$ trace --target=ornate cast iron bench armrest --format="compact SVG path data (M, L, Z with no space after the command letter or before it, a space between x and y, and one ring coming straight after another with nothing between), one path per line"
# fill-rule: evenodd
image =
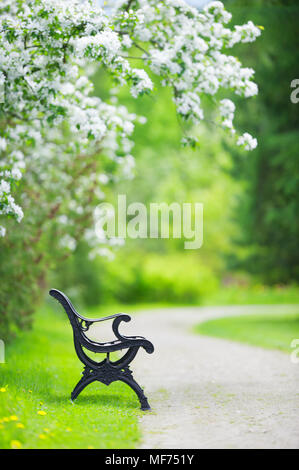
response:
M110 320L114 320L113 323L114 326L115 320L120 319L116 324L117 324L118 326L121 321L130 321L124 318L125 317L129 317L130 320L130 318L128 315L120 313L111 315L109 316L98 318L89 318L81 315L76 312L76 315L83 331L88 331L89 328L92 324L106 321ZM112 326L113 332L114 331L114 327Z
M64 308L68 316L73 329L75 350L76 350L78 357L85 366L83 376L76 386L71 395L73 401L85 387L90 383L97 380L107 385L118 380L125 382L134 390L140 401L142 410L150 409L148 402L141 388L133 378L129 365L135 357L140 347L143 347L149 354L155 350L153 344L142 336L123 336L119 331L119 326L122 321L127 322L131 320L130 316L124 313L120 313L100 318L89 318L81 315L76 311L71 302L65 294L56 289L51 289L49 294L57 300ZM109 342L102 343L92 340L85 334L89 329L92 324L104 321L113 319L112 328L117 340ZM89 357L82 348L84 348L96 353L104 353L108 355L104 360L97 362ZM114 362L110 361L110 352L119 351L127 348L127 352L119 359Z
M76 311L76 315L83 321L91 323L101 322L104 321L114 319L122 315L124 315L123 313L119 313L104 317L98 318L89 318L81 315L77 312ZM51 293L50 295L52 295Z

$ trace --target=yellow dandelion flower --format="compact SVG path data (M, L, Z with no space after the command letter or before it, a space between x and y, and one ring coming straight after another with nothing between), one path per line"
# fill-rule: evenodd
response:
M68 427L66 429L67 432L71 432L72 430L72 428Z
M43 410L39 410L37 413L38 415L45 416L47 413Z
M25 426L21 423L17 423L16 426L17 428L24 429Z
M40 433L39 438L43 440L46 439L46 435L45 434L41 434Z
M32 390L28 390L29 393L32 393Z
M10 444L12 449L20 449L22 446L21 442L17 440L12 440Z
M88 449L94 449L94 447L90 445L89 444Z
M1 387L0 390L1 393L5 393L7 391L5 387Z
M10 416L9 420L10 418L10 421L18 421L18 417L15 415L11 415L13 416Z

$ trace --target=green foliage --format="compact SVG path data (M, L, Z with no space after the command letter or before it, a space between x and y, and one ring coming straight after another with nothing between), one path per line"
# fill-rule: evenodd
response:
M280 1L265 2L258 0L247 2L239 0L227 1L227 7L232 11L234 20L238 22L249 15L255 23L264 26L263 34L250 50L243 50L236 48L234 52L256 70L256 80L259 85L259 95L253 100L243 103L236 118L239 127L250 125L248 130L258 137L259 145L249 158L231 149L234 160L233 174L237 181L244 181L246 189L240 200L237 216L242 230L242 236L238 237L240 249L230 257L230 266L244 269L261 276L266 283L299 281L299 254L298 250L299 228L298 214L299 210L299 156L298 152L299 130L299 121L298 104L291 103L290 96L292 89L290 85L292 80L298 77L298 64L297 53L299 45L298 26L299 4L294 0L286 2Z
M240 185L236 184L228 172L231 167L230 155L222 149L220 139L215 137L214 129L206 126L196 131L200 145L195 151L180 147L182 131L176 115L169 90L158 88L159 100L146 97L136 101L124 90L121 99L133 113L142 114L148 119L146 124L137 126L134 134L136 162L135 178L130 184L119 182L115 185L110 185L108 200L117 206L117 194L126 194L128 204L136 201L144 203L148 207L151 202L202 202L204 206L204 243L200 250L184 250L184 239L127 239L125 246L116 252L115 260L109 261L98 258L94 260L88 259L86 247L81 243L73 255L59 266L55 281L81 302L96 305L100 302L118 301L123 302L148 302L155 301L187 303L200 303L214 292L225 269L223 254L229 253L232 248L231 240L237 229L237 225L232 223L231 214L240 190ZM98 73L94 79L97 94L105 94L107 76Z
M231 0L226 4L237 24L251 19L265 28L257 43L234 48L233 52L255 69L260 91L256 98L240 102L236 116L237 126L259 137L259 146L251 154L243 153L227 142L221 142L218 127L207 122L195 129L181 122L177 117L171 91L161 87L154 78L156 94L133 100L128 88L121 89L119 99L131 112L147 117L146 125L136 125L134 134L136 163L135 180L123 182L116 178L105 186L108 201L116 204L117 194L126 194L128 203L138 201L148 205L152 202L202 202L204 206L204 242L201 249L189 252L183 246L184 240L127 240L125 247L117 251L114 261L99 258L89 259L89 248L82 239L83 231L92 224L92 210L98 202L95 185L91 192L82 193L81 178L91 180L97 172L115 174L116 163L97 155L90 155L86 161L75 159L72 166L63 168L70 185L72 198L84 209L86 216L69 209L67 203L57 207L56 198L65 192L54 169L64 165L59 153L47 177L47 191L32 190L43 185L34 160L28 165L26 175L17 191L17 200L21 203L25 213L24 221L16 228L12 220L8 221L6 238L1 238L0 255L0 338L6 339L17 331L31 325L33 310L49 284L64 290L79 304L93 307L110 302L149 302L153 301L186 303L250 303L297 302L298 289L293 285L284 289L263 285L269 283L290 283L298 281L298 177L299 173L298 144L298 106L290 102L290 81L296 77L298 40L297 27L298 7L295 2L272 2ZM109 74L100 69L93 78L95 94L107 102L111 85ZM70 214L72 223L70 235L79 242L74 253L59 245L65 234L63 224L57 224L58 218ZM256 280L247 279L244 287L239 281L245 272L255 275ZM236 282L229 286L225 284L234 269ZM182 139L193 144L193 149L179 146ZM67 140L73 138L65 128ZM195 136L197 143L189 137L189 133Z
M55 282L80 304L91 306L113 302L128 303L134 303L139 302L144 303L157 302L185 304L202 303L204 298L216 290L218 286L217 278L211 269L201 263L198 257L178 252L170 254L160 254L135 251L134 256L131 248L119 250L113 261L98 259L90 261L80 257L78 252L61 273L55 276Z
M198 333L205 335L232 340L271 349L278 349L286 352L290 354L293 350L291 347L292 340L299 337L299 313L295 314L281 313L282 314L256 315L249 315L237 317L231 317L213 320L208 321L198 325L195 330Z
M239 279L237 278L235 283L231 283L231 285L223 285L216 291L207 297L204 298L204 305L254 305L277 304L299 304L299 288L295 285L286 286L282 285L269 286L261 284L256 284L251 280L250 284L248 280L242 283L242 278L240 275Z
M31 225L28 220L23 224L22 231L14 231L7 237L1 240L0 255L0 277L2 281L0 291L0 335L1 339L6 340L18 331L30 327L32 322L32 315L41 296L41 288L44 283L44 272L40 257L40 246L38 242L34 243L34 236L30 230Z
M128 258L125 259L123 255L119 256L114 262L107 266L108 276L110 279L109 286L116 286L116 290L110 293L116 297L118 301L127 302L159 302L157 301L185 304L201 302L203 297L217 288L217 281L210 269L199 264L198 260L191 256L177 253L170 255L161 255L151 253L132 258L128 263Z
M139 403L134 393L124 384L112 384L109 388L98 383L90 385L77 400L75 406L71 404L69 397L72 389L80 378L82 367L74 352L71 329L65 316L44 308L37 315L33 331L23 335L6 349L6 364L1 364L0 393L0 445L1 449L21 446L26 449L87 448L133 448L137 445L139 437L137 422L139 411ZM43 410L44 415L37 414ZM24 426L18 428L18 423ZM10 419L15 416L17 420Z
M34 169L34 164L28 166L26 174L23 179L20 186L23 192L23 206L26 216L20 225L16 225L15 221L11 219L7 222L8 232L5 237L1 237L0 248L0 276L1 280L0 299L0 338L6 341L19 331L29 327L32 322L32 316L38 304L43 298L49 272L54 269L59 267L71 252L62 242L65 236L69 234L69 230L59 222L59 216L63 216L67 212L68 200L57 202L57 175L53 167L46 177L53 182L53 187L45 191L35 189L30 185L45 176ZM71 233L75 240L81 238L86 227L92 223L92 206L84 215L74 212L72 216L73 222ZM68 169L68 177L72 180L81 169L82 162L74 161L73 166ZM91 198L89 194L79 194L78 197L82 205L86 205L86 201Z
M99 257L95 260L90 260L88 256L89 248L85 243L79 243L74 254L68 259L63 259L58 263L57 268L51 271L49 283L53 286L68 292L69 297L71 297L75 303L81 306L96 306L100 304L107 303L112 300L109 296L106 290L106 262Z

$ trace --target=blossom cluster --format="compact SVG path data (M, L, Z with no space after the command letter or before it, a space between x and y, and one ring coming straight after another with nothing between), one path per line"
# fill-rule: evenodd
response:
M50 204L78 213L85 210L82 202L87 194L85 205L90 199L90 192L96 192L102 197L99 181L123 175L129 178L135 162L131 153L133 143L131 139L136 118L122 105L93 96L93 86L87 72L90 63L104 68L118 85L128 84L135 98L154 89L145 67L160 77L163 85L172 87L178 114L196 124L205 118L200 98L205 95L215 96L219 90L233 90L236 94L248 97L257 94L257 86L252 80L254 70L243 67L236 57L227 54L227 49L239 42L252 42L261 32L252 22L231 29L225 26L231 17L220 2L212 2L201 12L180 0L159 1L153 0L120 0L112 2L111 9L100 8L94 0L2 0L0 8L0 84L4 89L0 110L1 119L4 123L0 130L0 216L13 217L20 222L23 216L22 206L29 192L48 191L54 196ZM233 120L235 106L229 99L222 99L219 104L221 126L234 133ZM93 165L92 156L99 152L113 163L117 176L103 172L101 165ZM70 217L60 212L56 217L65 228L64 243L73 248ZM14 196L16 188L28 168L32 169L27 182L33 186L22 193L17 204ZM246 133L237 137L237 144L249 149L256 147L256 140ZM130 54L132 50L140 52L141 68L131 66ZM77 190L75 195L71 187L75 176ZM5 236L5 228L0 225L0 236ZM76 176L70 172L69 168L77 168ZM85 174L83 168L92 168L92 172Z
M201 95L211 95L217 103L216 94L223 90L231 90L240 96L249 97L256 95L258 91L257 85L252 80L254 70L243 66L239 60L226 52L235 44L241 42L245 43L254 41L262 32L250 21L245 25L229 28L225 25L231 20L231 14L225 10L223 5L220 1L211 2L200 11L188 5L183 0L174 0L166 2L151 0L134 0L130 2L130 8L127 14L137 16L138 20L128 28L123 19L123 8L128 2L120 0L114 12L116 26L122 33L126 32L139 41L150 45L142 56L145 62L154 73L162 77L162 83L173 88L178 113L186 120L190 119L195 123L204 119L204 111L201 104ZM224 128L229 128L234 134L234 129L232 124L234 109L230 104L229 118L220 121ZM220 115L222 113L224 104L220 101Z

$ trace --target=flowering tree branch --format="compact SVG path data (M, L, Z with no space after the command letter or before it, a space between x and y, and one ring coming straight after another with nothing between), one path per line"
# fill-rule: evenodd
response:
M198 124L205 118L200 98L205 95L213 96L217 103L219 91L233 91L238 95L249 97L257 93L257 86L252 80L254 71L241 65L238 59L227 53L235 43L255 41L261 30L251 22L232 28L227 27L231 17L220 2L212 2L201 12L189 6L182 0L161 1L151 0L130 0L113 2L108 14L91 0L82 1L76 0L2 0L0 7L0 85L4 90L0 111L1 119L7 123L0 130L0 217L14 217L19 223L24 215L21 203L17 203L13 194L23 177L27 168L31 168L30 185L42 184L44 191L54 192L52 206L80 213L84 196L94 190L96 181L104 175L97 169L87 178L93 154L101 148L101 154L128 175L133 163L131 136L136 118L123 106L104 101L91 95L92 83L84 71L89 63L99 64L107 70L120 86L128 83L133 97L151 93L153 84L144 68L133 68L129 61L131 48L135 47L143 54L138 58L160 79L162 85L171 87L178 114L185 120ZM228 98L218 101L219 123L234 136L237 144L249 150L254 149L258 141L247 133L238 136L233 125L235 104ZM66 170L74 164L79 165L76 197L69 190L73 176ZM80 168L78 155L87 163ZM0 235L5 236L5 228L0 225ZM26 204L26 192L20 198ZM69 246L75 246L72 242L69 234ZM103 178L114 178L110 173Z

